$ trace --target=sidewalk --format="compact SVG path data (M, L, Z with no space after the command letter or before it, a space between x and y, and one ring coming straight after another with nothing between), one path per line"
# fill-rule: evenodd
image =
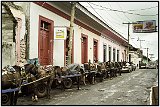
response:
M152 87L151 87L150 100L150 105L158 105L159 101L159 100L158 96L159 98L158 90L158 74L156 77L156 81L154 82Z

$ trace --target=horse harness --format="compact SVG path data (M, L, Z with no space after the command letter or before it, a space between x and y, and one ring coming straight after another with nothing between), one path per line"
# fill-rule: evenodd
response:
M16 79L14 75L13 77L15 78L12 80L11 79L9 76L10 73L11 75L16 73L16 71L12 66L8 66L4 68L1 70L5 72L1 74L4 75L6 75L7 76L9 80L6 80L12 83L14 85L18 85L16 84L16 80L19 81L17 80L21 80L21 77L20 79Z

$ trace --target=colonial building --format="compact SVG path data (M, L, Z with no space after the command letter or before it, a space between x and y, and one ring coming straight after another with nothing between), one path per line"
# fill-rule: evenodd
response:
M30 59L34 58L38 58L41 65L50 64L62 66L65 66L68 54L67 55L68 42L69 44L68 36L66 40L58 40L54 38L54 28L59 27L67 27L67 36L69 33L70 22L71 6L71 2L29 2L28 4L21 2L15 2L15 4L20 6L24 9L25 7L25 12L28 13L24 20L28 20L26 25L28 25L26 29L28 28L27 33L26 45L27 49L26 58ZM75 10L75 17L73 29L74 30L72 44L73 44L72 51L72 63L82 63L90 61L89 60L93 63L95 59L101 62L108 61L127 61L127 40L114 30L90 12L84 7L77 2Z

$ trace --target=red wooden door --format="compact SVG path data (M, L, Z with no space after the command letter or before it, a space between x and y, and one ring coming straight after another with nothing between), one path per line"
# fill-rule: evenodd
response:
M50 22L49 24L49 21L47 19L40 17L40 21L39 36L39 61L40 65L47 65L52 64L52 61L53 57L52 59L53 53L53 45L52 41L53 37L52 32L53 32L52 28L53 30L52 24L54 24Z
M40 42L41 40L40 45L41 43L40 48L40 60L42 65L46 65L49 64L49 33L48 29L41 28L40 31Z
M81 48L81 58L82 64L88 62L88 42L87 37L83 36L82 35Z
M93 47L93 56L94 62L97 62L98 60L98 44L97 40L92 41L94 42Z

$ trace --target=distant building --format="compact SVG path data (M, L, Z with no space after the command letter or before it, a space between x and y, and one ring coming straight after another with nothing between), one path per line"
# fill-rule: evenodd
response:
M142 60L142 62L148 64L149 61L151 61L148 57L148 61L147 58L147 57L143 55Z
M138 68L139 66L139 62L143 59L141 58L142 52L143 51L141 51L137 48L136 48L131 45L130 46L129 57L129 61L132 62L137 65Z

